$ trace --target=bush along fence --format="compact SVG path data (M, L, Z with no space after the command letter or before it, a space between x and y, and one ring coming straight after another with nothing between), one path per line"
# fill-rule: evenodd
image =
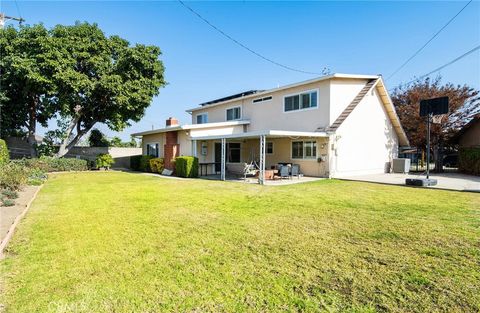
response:
M459 171L464 173L476 175L480 176L480 147L467 147L463 148L460 148L459 153Z
M18 196L17 192L25 185L41 185L48 178L46 173L51 172L74 171L85 171L90 169L103 168L110 168L113 163L113 159L111 155L107 154L102 154L98 156L96 162L92 162L87 160L74 158L66 158L44 157L28 159L9 160L9 152L4 141L0 139L0 206L11 206L15 204L14 199Z
M165 162L164 158L158 158L151 156L145 155L137 156L131 157L131 161L130 165L132 170L145 172L156 173L161 174L165 168ZM174 171L175 175L181 177L194 178L198 177L199 173L199 169L198 158L191 156L180 156L171 161L174 165Z
M97 169L100 169L109 170L111 167L115 162L113 158L110 154L106 153L108 154L99 154L96 158L96 165Z

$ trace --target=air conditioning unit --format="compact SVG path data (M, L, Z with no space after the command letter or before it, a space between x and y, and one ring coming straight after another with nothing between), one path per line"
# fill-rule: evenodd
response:
M396 158L398 159L393 159L392 170L393 168L393 173L408 173L410 169L411 160L407 158Z

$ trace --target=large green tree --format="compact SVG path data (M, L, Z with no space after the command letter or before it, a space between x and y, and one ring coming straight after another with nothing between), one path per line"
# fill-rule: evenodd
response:
M159 88L165 85L163 64L159 59L161 52L159 48L154 46L137 45L131 46L129 42L117 36L106 37L96 24L78 23L73 26L57 26L52 29L52 38L58 55L59 65L56 72L55 82L58 89L57 95L59 112L62 117L70 120L64 139L59 149L58 156L63 156L72 147L97 123L105 123L112 131L121 131L133 121L139 121L143 116L153 97L159 93Z
M87 133L98 123L105 123L111 130L119 131L142 118L153 97L159 93L159 89L165 85L163 64L159 59L161 52L157 46L133 45L118 36L106 36L96 24L77 23L72 26L58 25L47 31L42 25L26 26L17 29L9 27L1 31L1 44L2 62L0 63L2 75L2 87L5 91L2 100L3 114L2 119L9 131L26 128L30 136L35 135L37 122L45 126L50 118L57 117L68 122L57 156L64 156Z
M54 116L56 110L54 104L55 85L53 81L56 66L52 61L55 55L48 30L42 24L33 26L27 26L17 29L11 26L0 31L0 86L1 90L0 103L2 109L0 130L2 136L27 132L32 149L31 153L35 154L33 148L36 131L37 123L46 127L48 120Z

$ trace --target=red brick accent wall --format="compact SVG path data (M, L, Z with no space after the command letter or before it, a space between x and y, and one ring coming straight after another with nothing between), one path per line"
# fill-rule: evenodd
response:
M179 156L180 145L178 144L165 144L164 147L164 167L167 169L174 171L175 170L173 161L172 160Z
M178 136L178 132L176 131L172 131L170 132L166 132L165 142L164 149L164 166L165 168L170 170L174 170L174 165L172 162L173 159L179 156L180 146L177 142Z
M177 144L178 136L178 132L176 131L168 131L170 132L166 132L166 135L165 144L169 145L170 144Z

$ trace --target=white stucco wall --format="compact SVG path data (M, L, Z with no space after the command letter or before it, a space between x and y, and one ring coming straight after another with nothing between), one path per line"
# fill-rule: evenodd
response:
M255 131L272 129L277 130L306 131L314 131L319 127L323 127L328 126L329 122L330 82L327 80L290 88L263 95L258 97L264 97L272 96L272 100L255 103L252 102L256 97L249 98L214 106L206 107L200 110L192 112L192 123L196 123L196 115L203 113L208 112L208 122L226 122L226 110L233 107L241 107L242 115L242 120L250 120L250 125L248 125L248 131ZM318 90L318 107L309 109L288 112L284 112L284 96L312 90Z
M355 175L360 175L378 173L384 173L392 159L398 155L398 138L389 119L376 89L372 92L369 92L357 106L338 129L336 135L337 140L335 144L336 151L330 151L331 177L341 177Z

